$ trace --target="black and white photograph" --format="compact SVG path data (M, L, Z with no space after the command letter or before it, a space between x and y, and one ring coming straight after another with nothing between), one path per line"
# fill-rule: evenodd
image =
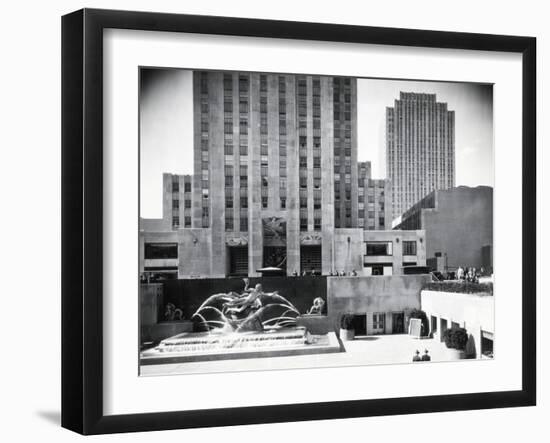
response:
M217 71L153 66L139 66L139 260L139 375L150 376L286 369L399 364L423 365L463 360L465 365L496 357L493 251L494 140L493 135L493 84L350 77L294 73Z

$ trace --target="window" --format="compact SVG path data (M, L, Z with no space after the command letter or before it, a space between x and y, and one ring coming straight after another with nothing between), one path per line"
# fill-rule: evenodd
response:
M248 218L246 217L241 217L240 220L240 231L243 232L248 231Z
M172 226L175 227L179 227L179 216L173 216L172 219Z
M314 230L319 231L321 230L321 219L319 218L314 218Z
M280 198L280 208L282 209L286 209L286 198Z
M185 182L184 187L184 192L191 192L191 183L189 182Z
M307 231L308 227L307 218L300 218L300 231Z
M417 246L416 241L403 241L403 255L416 255L417 251Z
M179 182L177 181L173 181L172 184L172 192L175 193L179 192Z
M377 241L379 242L366 242L366 256L387 256L392 255L392 241L387 242L383 242Z
M261 198L262 202L262 208L265 209L268 207L268 197L263 197Z
M145 243L144 258L147 259L169 259L178 258L178 248L177 243Z
M190 199L186 199L185 202L185 208L191 208L191 201Z
M241 197L240 200L240 207L243 208L248 208L248 197Z
M226 195L225 200L225 207L229 209L232 208L233 208L233 196L229 195Z
M175 199L172 201L172 205L173 209L178 209L179 207L179 200Z
M231 217L226 217L225 220L225 230L227 231L231 231L234 229L233 218Z
M184 220L185 224L185 226L186 228L191 227L191 217L189 216L185 216Z

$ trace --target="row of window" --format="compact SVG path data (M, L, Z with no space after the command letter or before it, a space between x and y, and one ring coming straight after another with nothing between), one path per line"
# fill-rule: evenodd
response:
M179 181L176 180L178 179L174 179L174 180L172 183L172 193L179 193ZM187 193L191 192L191 183L189 182L185 182L184 185L184 192Z
M366 251L365 255L370 256L389 256L393 255L393 241L367 241L365 243ZM403 241L402 244L403 251L402 252L403 255L417 255L417 241Z
M173 215L172 218L172 226L176 228L180 227L180 217L176 215ZM184 227L186 228L190 228L191 226L191 217L189 216L185 216L184 219Z

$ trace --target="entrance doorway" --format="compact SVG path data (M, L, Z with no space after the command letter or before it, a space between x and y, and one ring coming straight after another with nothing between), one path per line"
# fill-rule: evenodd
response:
M322 250L321 246L315 245L300 246L300 261L301 273L305 272L308 274L315 273L313 274L321 275L322 271Z
M358 314L353 316L353 323L352 323L354 331L356 336L363 336L367 334L366 327L366 314Z
M404 315L403 311L398 313L392 313L392 333L395 334L403 334L404 332Z
M229 247L229 257L230 261L229 266L229 274L233 276L248 276L248 246L238 246L236 247Z
M385 313L373 313L373 334L383 334L385 331Z

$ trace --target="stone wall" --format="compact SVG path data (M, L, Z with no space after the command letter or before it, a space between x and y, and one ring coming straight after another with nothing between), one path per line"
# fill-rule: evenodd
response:
M206 298L214 294L225 293L232 291L241 292L244 286L242 278L222 278L216 279L207 278L203 279L180 279L163 282L164 298L164 303L171 302L177 307L183 310L184 318L189 319ZM326 301L327 297L326 277L321 276L305 277L276 277L250 278L250 287L261 282L264 292L271 292L276 291L294 305L300 313L304 314L312 305L314 298L321 297Z
M327 282L328 305L327 312L334 325L335 329L339 329L339 321L342 314L347 313L367 315L367 334L371 333L369 320L373 320L371 314L377 312L386 313L387 317L385 333L391 333L391 313L396 312L405 312L405 322L407 322L408 313L413 309L420 309L420 292L423 284L431 280L428 275L402 275L400 276L351 277L328 277Z

